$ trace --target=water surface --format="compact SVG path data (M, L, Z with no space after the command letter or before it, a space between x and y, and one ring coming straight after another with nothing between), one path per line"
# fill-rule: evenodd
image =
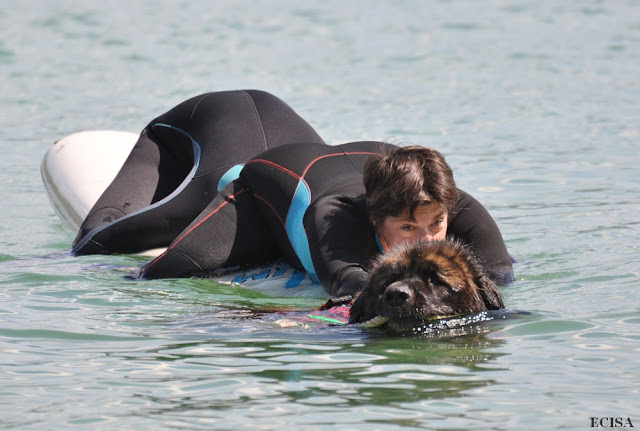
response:
M398 429L587 429L592 417L624 417L639 425L640 258L639 241L640 181L638 147L640 136L640 4L636 1L371 1L279 2L221 1L103 2L34 0L0 8L0 150L0 201L0 426L4 429ZM259 87L287 100L330 143L374 139L430 145L440 150L453 167L458 185L478 198L497 220L511 253L517 258L516 282L502 289L508 308L531 311L530 316L475 326L473 330L426 337L401 337L349 327L282 328L257 311L275 308L313 309L322 298L272 298L257 292L218 286L205 280L131 281L114 268L141 265L145 259L131 256L68 256L73 234L64 228L49 205L39 174L40 159L54 140L85 128L140 131L148 121L184 99L204 91Z

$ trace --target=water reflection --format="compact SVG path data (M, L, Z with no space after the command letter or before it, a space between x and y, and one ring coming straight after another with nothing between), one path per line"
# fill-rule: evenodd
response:
M214 312L198 313L165 325L163 335L170 341L155 348L126 353L119 362L131 385L140 387L136 395L141 402L154 408L144 414L178 417L196 412L230 420L229 411L256 419L265 414L299 415L304 414L322 415L325 408L358 409L373 405L384 407L387 421L400 403L413 403L462 397L467 391L496 384L493 378L483 375L486 370L495 371L496 359L505 354L498 351L505 341L488 336L502 327L494 321L475 323L464 330L446 331L428 336L405 336L393 335L381 329L363 330L354 326L336 326L324 325L290 328L277 327L258 310L223 308ZM395 420L410 420L406 416Z

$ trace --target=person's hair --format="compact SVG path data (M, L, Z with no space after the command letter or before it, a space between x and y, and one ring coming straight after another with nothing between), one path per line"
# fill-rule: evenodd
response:
M364 183L366 191L366 205L374 226L378 226L387 216L397 216L408 210L412 219L416 209L419 205L435 203L439 204L446 212L451 213L457 199L458 194L452 171L442 155L434 149L419 146L396 147L387 154L371 156L364 166Z

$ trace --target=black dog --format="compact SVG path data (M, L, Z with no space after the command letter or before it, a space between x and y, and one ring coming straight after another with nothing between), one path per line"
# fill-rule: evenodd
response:
M349 323L370 323L376 326L385 323L390 329L401 332L410 330L433 320L453 316L474 314L482 311L503 309L504 305L499 291L467 248L458 242L451 240L432 242L426 240L399 246L378 258L371 268L369 284L356 299L351 309Z

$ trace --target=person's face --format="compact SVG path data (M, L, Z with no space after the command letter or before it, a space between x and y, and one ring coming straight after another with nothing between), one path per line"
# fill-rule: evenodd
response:
M386 216L378 226L376 232L385 251L397 245L408 242L413 242L420 239L425 239L433 241L440 241L445 239L447 231L448 219L446 210L437 204L425 204L417 207L414 213L414 219L410 218L408 209L397 216Z

